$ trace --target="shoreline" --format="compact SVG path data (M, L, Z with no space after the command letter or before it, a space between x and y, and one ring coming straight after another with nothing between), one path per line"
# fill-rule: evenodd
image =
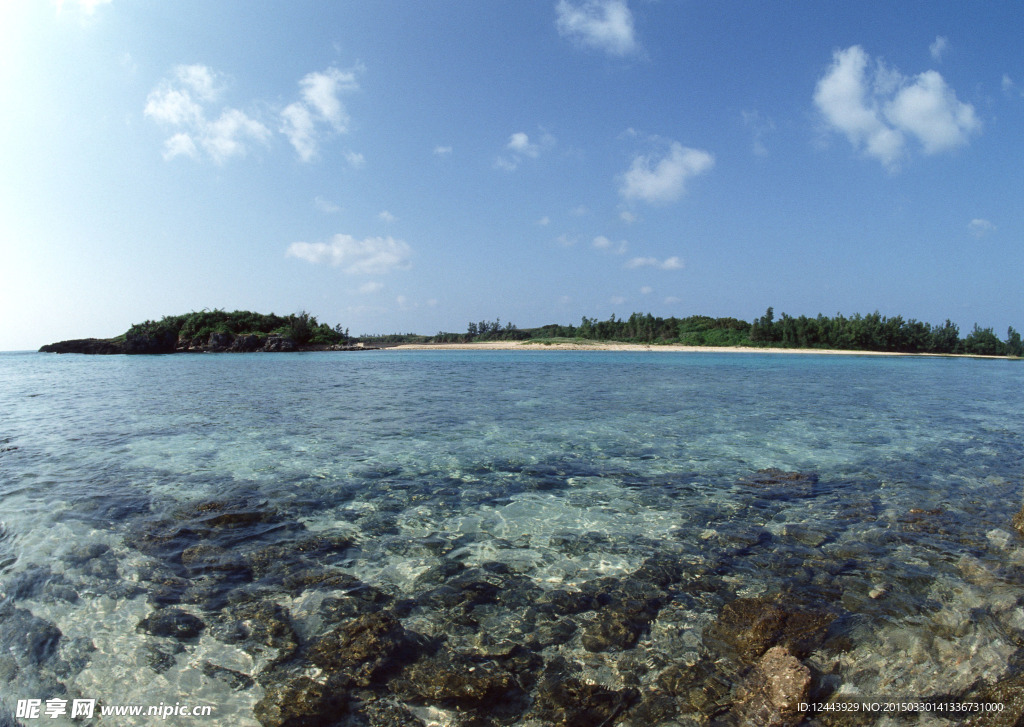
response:
M686 353L747 353L845 355L850 356L899 356L955 358L1010 359L1006 356L987 356L967 354L913 353L837 349L746 347L694 346L678 344L643 344L612 342L575 343L557 342L547 344L518 341L489 341L474 343L426 343L383 346L380 350L517 350L540 351L550 350L571 351L669 352Z

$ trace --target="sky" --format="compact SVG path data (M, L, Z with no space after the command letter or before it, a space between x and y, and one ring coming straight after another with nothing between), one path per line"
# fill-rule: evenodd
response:
M469 321L498 319L524 327L643 312L665 317L701 314L754 320L769 306L792 315L872 313L971 327L1024 328L1024 55L1019 50L1024 8L1020 3L623 0L377 0L291 1L0 0L0 350L29 350L60 339L116 336L134 323L206 308L284 314L307 311L354 334L465 331Z

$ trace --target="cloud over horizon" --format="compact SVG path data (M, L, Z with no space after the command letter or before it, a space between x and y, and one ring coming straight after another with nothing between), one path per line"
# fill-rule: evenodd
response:
M881 59L873 61L859 45L834 52L832 64L816 86L813 98L815 104L831 128L844 134L856 150L879 160L890 171L896 170L907 154L906 141L908 136L917 140L924 154L932 155L966 145L971 134L980 133L981 125L972 105L961 102L939 73L933 70L926 71L912 78L885 66Z
M661 204L673 202L684 194L687 180L711 169L714 165L714 156L707 151L690 148L673 141L667 154L659 157L652 155L639 155L635 157L629 169L622 177L620 193L626 200L639 200L653 204Z
M567 0L559 0L556 6L557 19L556 24L559 34L580 45L603 51L614 56L626 56L638 51L639 45L636 39L633 18L625 0L588 0L578 5L572 3Z
M396 270L403 270L411 267L412 249L406 242L389 237L370 237L359 240L348 234L335 234L329 243L293 242L286 250L286 257L295 257L314 264L328 264L334 267L341 267L344 272L355 275L366 274L381 274Z

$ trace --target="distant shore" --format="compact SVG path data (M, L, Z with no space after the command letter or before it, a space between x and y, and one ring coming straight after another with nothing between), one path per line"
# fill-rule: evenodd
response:
M519 341L490 341L474 343L402 344L386 346L388 350L545 350L648 352L656 351L690 353L750 353L795 354L851 355L862 356L913 356L987 358L1002 359L1006 356L983 356L960 354L907 353L854 350L795 348L690 346L676 344L652 345L603 341L572 343L566 342L539 343Z

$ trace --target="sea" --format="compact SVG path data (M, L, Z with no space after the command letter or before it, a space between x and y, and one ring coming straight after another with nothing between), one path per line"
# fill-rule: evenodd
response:
M653 351L401 351L101 356L0 353L0 724L433 725L749 725L757 709L777 708L786 724L963 724L995 724L1015 708L1006 695L1024 681L1024 539L1013 523L1024 502L1024 362L965 358ZM771 702L756 686L772 679L767 650L775 649L801 686L785 696L800 707Z

